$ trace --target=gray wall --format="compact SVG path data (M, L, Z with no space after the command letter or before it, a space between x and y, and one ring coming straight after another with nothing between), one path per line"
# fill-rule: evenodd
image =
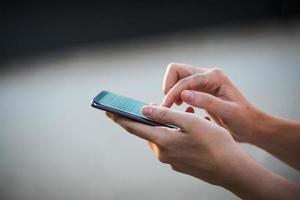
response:
M103 89L109 90L145 101L161 102L163 96L161 89L162 79L166 65L170 62L180 62L193 64L199 66L221 66L249 100L264 111L289 118L300 120L299 89L300 79L300 24L295 23L285 24L269 24L261 23L254 26L241 26L212 29L208 31L174 33L150 39L133 40L104 48L93 46L77 49L59 54L46 55L35 59L19 61L2 67L11 69L0 74L0 192L2 199L42 200L63 199L148 199L237 199L234 195L222 188L210 185L194 178L172 171L169 166L159 163L142 140L129 134L107 119L101 111L91 108L89 104L92 97ZM259 162L276 172L300 184L300 174L270 155L255 147L243 144L242 146ZM197 112L203 116L202 111Z

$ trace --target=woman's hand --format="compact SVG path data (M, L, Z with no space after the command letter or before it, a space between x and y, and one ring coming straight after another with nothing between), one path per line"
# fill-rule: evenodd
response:
M234 161L235 159L236 152L241 152L228 131L212 122L198 117L194 114L185 112L180 112L167 108L153 105L153 106L144 107L142 111L144 115L153 120L161 123L172 124L180 128L176 129L158 126L155 127L146 125L126 119L110 113L106 114L129 132L151 142L150 145L157 157L161 162L170 164L174 170L194 176L213 184L221 185L226 178L226 171L229 171L230 163Z
M169 164L176 171L190 175L203 180L209 183L221 186L229 190L244 199L297 199L300 187L273 173L256 163L249 155L245 153L233 139L230 133L225 129L210 121L197 117L194 113L180 112L168 108L153 105L144 107L142 111L144 115L153 120L161 123L172 124L179 128L175 129L159 126L149 126L120 117L111 113L107 113L108 116L128 131L133 134L150 142L150 146L160 161Z
M190 105L200 108L205 109L218 124L226 128L233 136L238 141L251 143L256 134L262 131L262 125L265 115L249 103L232 83L226 75L220 69L212 68L214 69L193 67L189 65L172 63L167 68L164 79L163 86L163 90L166 95L162 104L162 106L171 107L173 103L180 104L184 101Z
M170 64L167 69L164 80L163 89L166 96L161 106L171 107L174 102L179 104L183 101L192 106L205 109L219 125L226 128L232 135L236 141L251 143L264 149L300 171L300 122L281 118L269 115L257 109L247 101L224 73L219 69L198 68L183 64Z

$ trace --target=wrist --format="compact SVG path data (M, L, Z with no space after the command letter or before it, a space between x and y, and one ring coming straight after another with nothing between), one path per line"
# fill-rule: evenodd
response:
M241 180L240 178L243 173L243 166L247 163L249 162L249 157L241 148L238 144L235 144L234 148L232 148L232 151L228 153L226 160L223 160L222 163L226 163L226 165L223 164L224 168L220 171L220 181L218 185L227 189L228 189L235 186L236 184L240 184Z
M274 126L277 124L276 119L272 116L266 113L255 108L254 109L254 113L252 117L252 130L247 142L254 145L258 146L262 139L269 135L271 135L275 132L277 128Z
M285 133L292 132L296 132L300 130L299 127L299 122L294 121L282 118L265 113L261 111L257 111L255 125L255 130L252 135L249 143L253 144L260 147L264 146L267 144L273 144L272 140L278 140L278 138L282 138L284 134Z
M231 187L236 184L240 184L241 180L240 178L243 173L244 167L244 165L248 165L247 163L251 162L251 157L241 148L239 144L233 141L229 148L225 148L222 152L224 153L218 157L220 157L219 162L218 175L217 173L218 180L216 185L218 185L222 187L227 188Z
M257 194L257 184L260 180L257 180L257 173L261 170L257 163L242 149L238 145L233 153L231 158L226 163L226 169L222 172L224 176L222 180L219 185L220 186L230 191L239 197L245 199L255 199L258 197L254 195Z

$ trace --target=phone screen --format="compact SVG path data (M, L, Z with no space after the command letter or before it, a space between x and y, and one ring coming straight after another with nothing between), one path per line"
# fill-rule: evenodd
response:
M99 94L99 95L95 97L94 101L99 104L106 106L122 111L141 117L145 118L145 117L141 112L142 105L143 106L147 104L133 99L132 99L122 96L111 93L111 92L104 91Z

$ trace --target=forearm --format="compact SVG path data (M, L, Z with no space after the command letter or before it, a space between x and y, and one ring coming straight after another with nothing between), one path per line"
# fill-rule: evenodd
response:
M253 136L251 143L267 151L286 163L299 170L300 170L300 123L296 121L286 119L272 116L264 113L262 113L261 125L260 127Z
M241 151L241 153L235 154L235 158L229 163L225 163L230 165L230 172L226 173L228 178L224 181L222 186L232 192L238 196L243 199L297 199L300 195L300 187L286 179L270 171L264 167L259 164L248 155L245 152Z

